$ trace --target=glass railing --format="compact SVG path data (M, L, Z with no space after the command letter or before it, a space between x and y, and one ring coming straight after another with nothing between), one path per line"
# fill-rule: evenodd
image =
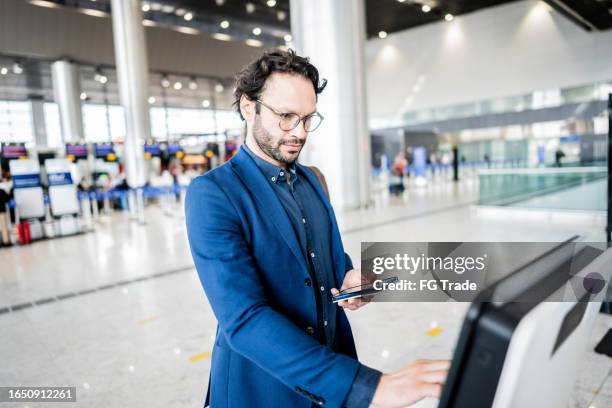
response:
M607 167L590 167L502 169L481 170L479 176L480 183L479 198L479 205L496 206L508 206L528 208L539 208L596 211L605 211L607 206Z

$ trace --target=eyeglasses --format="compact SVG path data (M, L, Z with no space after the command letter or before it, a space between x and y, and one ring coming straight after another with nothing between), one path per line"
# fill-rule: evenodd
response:
M306 132L311 132L317 129L320 125L324 118L320 113L316 112L301 118L297 113L283 113L276 110L258 99L254 101L262 105L280 117L279 126L283 131L289 131L295 129L303 120L304 124L304 128Z

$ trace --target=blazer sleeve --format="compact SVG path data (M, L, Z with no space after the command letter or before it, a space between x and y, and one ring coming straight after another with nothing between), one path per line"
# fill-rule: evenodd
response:
M328 347L323 346L281 313L270 306L243 233L239 215L229 199L213 179L204 175L193 180L188 189L185 206L188 237L192 254L201 283L222 331L232 349L250 360L290 388L308 397L317 404L332 407L341 407L350 389L360 364L351 357L335 353Z
M353 269L354 269L354 267L351 259L347 252L344 253L345 257L345 266L344 271L345 273Z

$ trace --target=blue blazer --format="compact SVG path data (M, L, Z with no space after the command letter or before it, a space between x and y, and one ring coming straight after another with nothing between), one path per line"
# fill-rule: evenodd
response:
M338 310L335 348L322 345L306 331L307 327L317 327L316 304L313 287L303 284L309 276L308 267L289 219L271 186L248 153L241 149L229 162L193 180L189 187L186 199L186 222L191 251L200 280L218 322L216 339L213 347L209 388L211 407L309 407L313 404L329 407L341 407L351 387L359 366L349 323L342 309ZM326 207L332 227L332 246L335 286L340 287L346 271L352 269L351 261L344 251L334 212L315 174L308 168L298 164Z

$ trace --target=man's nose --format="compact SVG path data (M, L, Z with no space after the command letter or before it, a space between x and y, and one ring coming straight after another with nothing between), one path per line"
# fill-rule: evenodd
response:
M305 126L304 121L300 121L296 127L290 132L292 136L296 137L297 138L302 141L305 141L309 133L305 130Z

